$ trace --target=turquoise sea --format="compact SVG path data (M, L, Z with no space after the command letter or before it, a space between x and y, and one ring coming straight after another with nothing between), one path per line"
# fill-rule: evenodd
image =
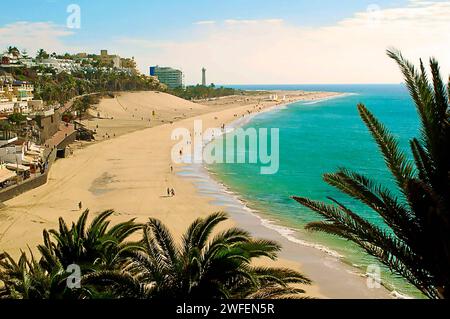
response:
M366 218L383 227L383 221L369 209L325 184L321 178L324 173L333 172L340 167L346 167L374 178L381 183L393 186L393 182L375 143L359 117L356 106L360 102L365 104L395 135L399 139L401 147L409 154L408 141L419 134L419 124L416 111L405 87L401 85L253 85L232 87L248 90L296 90L341 92L349 94L342 97L320 101L295 103L283 108L257 115L243 127L266 128L280 128L280 169L276 175L259 175L260 164L215 164L208 166L219 181L225 185L251 208L266 218L275 221L279 225L297 229L303 239L326 246L343 256L343 261L352 265L364 272L369 264L373 264L374 260L353 244L335 237L322 234L306 232L303 228L306 223L320 219L318 215L311 211L302 207L290 198L294 195L304 196L317 200L324 200L330 196L346 204ZM421 297L417 290L405 281L383 268L382 273L383 282L392 289L412 297ZM236 150L248 153L248 149Z

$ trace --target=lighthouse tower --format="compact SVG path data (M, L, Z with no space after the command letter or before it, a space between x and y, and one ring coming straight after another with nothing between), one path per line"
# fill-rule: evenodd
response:
M204 68L202 68L202 85L205 86L206 86L206 69Z

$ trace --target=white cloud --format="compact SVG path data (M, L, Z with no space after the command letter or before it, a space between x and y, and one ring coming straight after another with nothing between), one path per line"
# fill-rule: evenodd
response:
M196 25L212 25L216 23L216 21L212 20L203 20L201 21L197 21L193 23Z
M448 75L450 68L450 35L450 1L421 1L413 0L408 6L400 8L381 8L371 7L366 11L355 13L352 17L342 20L334 25L314 28L289 25L280 19L258 20L243 20L229 19L211 29L194 31L191 39L184 42L167 42L158 44L158 50L152 51L147 50L141 55L136 54L144 71L151 64L167 64L184 69L188 83L198 83L201 78L201 69L204 65L208 70L208 81L219 83L374 83L399 82L403 80L396 66L385 54L386 48L393 47L401 49L405 55L415 61L433 56L439 59L442 69ZM150 40L145 40L147 44L154 43Z
M51 52L66 52L69 48L63 43L61 39L69 36L74 33L63 27L50 22L17 22L15 23L6 25L0 28L0 50L10 45L17 46L20 48L25 48L30 54L34 54L38 49L43 48Z
M253 19L246 19L248 20L242 19L228 19L224 21L225 25L233 26L240 25L257 25L274 24L278 24L283 22L283 20L281 19L263 19L259 20Z

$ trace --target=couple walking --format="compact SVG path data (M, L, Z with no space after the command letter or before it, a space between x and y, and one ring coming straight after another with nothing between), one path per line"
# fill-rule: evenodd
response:
M167 188L167 196L170 197L174 197L175 195L175 190L173 188L169 189L171 188Z

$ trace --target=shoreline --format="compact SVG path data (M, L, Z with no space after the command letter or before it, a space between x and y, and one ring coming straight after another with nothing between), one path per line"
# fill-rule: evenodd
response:
M205 172L206 177L182 171L182 176L190 180L199 187L199 194L209 198L212 204L225 208L238 227L248 230L255 237L273 240L281 244L282 248L278 259L282 265L287 263L298 268L313 281L313 285L317 287L317 296L322 299L385 299L408 298L395 291L390 291L383 283L381 289L371 290L366 286L367 277L357 268L343 261L342 256L325 246L298 237L300 230L281 225L272 217L264 216L264 213L249 207L248 203L222 183L214 179L213 174ZM205 191L205 188L201 189L198 185L208 183L207 178L210 178L209 184L217 184L218 191Z
M353 276L355 280L363 281L368 278L359 269L344 261L343 256L324 245L312 242L307 239L299 238L300 230L281 225L265 214L250 207L248 202L239 194L233 192L229 186L222 183L215 178L216 172L210 170L206 164L186 164L187 170L182 171L182 176L188 179L194 177L193 183L197 185L197 189L202 196L210 197L215 205L224 206L238 226L250 231L257 237L273 239L280 243L284 241L282 252L279 256L285 261L292 261L300 264L302 271L305 267L300 258L296 258L285 251L293 251L301 245L305 251L311 249L318 251L323 256L315 255L321 260L326 260L334 266ZM352 93L344 93L311 101L296 101L269 107L261 111L227 123L225 131L221 136L231 133L233 130L249 124L254 118L262 114L278 111L299 102L305 102L301 105L309 105L352 95ZM382 283L382 292L373 294L367 287L358 292L358 296L350 295L342 295L341 298L365 298L365 296L372 298L395 298L406 297L395 291L390 289ZM320 295L326 299L328 295L336 298L334 290L326 280L318 285ZM315 267L308 270L306 274L314 273L319 275L327 269L317 270L317 263L314 261ZM209 184L214 191L205 191L205 184ZM213 142L217 136L207 142L203 146ZM317 280L312 279L314 284L317 284ZM202 180L200 187L198 179Z
M43 186L4 203L0 208L0 250L6 250L16 257L28 244L35 252L35 245L41 242L42 229L58 228L58 217L63 217L67 223L79 218L78 202L83 202L83 208L89 208L92 216L96 213L113 208L116 212L112 218L113 223L125 221L135 217L138 222L145 222L149 216L159 219L169 226L177 241L181 239L181 235L196 218L205 217L214 212L223 210L222 206L212 203L210 197L199 194L198 189L193 182L170 171L171 149L177 143L169 138L176 127L184 127L192 131L194 120L202 120L205 127L219 127L223 123L241 119L235 117L236 113L252 118L247 112L255 109L256 99L252 101L231 100L210 108L162 94L145 92L124 94L121 98L122 104L126 102L133 114L134 107L139 111L150 113L154 106L170 112L168 120L155 126L127 133L130 123L143 123L131 118L131 113L119 109L113 100L106 100L102 106L121 113L114 114L115 120L110 123L123 123L125 134L75 150L71 157L56 162L50 174L48 183ZM351 296L345 295L342 288L345 283L340 277L338 271L335 280L336 290L329 294L321 294L321 281L314 278L323 274L311 274L308 264L309 254L297 258L284 258L299 255L282 237L280 243L284 248L280 261L275 262L262 260L264 266L282 266L300 270L315 281L312 286L304 287L308 296L327 298L362 297L357 293ZM257 234L263 231L248 214L239 220L236 216L224 224L218 231L234 226L238 222L241 227ZM285 104L290 104L300 100L317 100L317 97L328 97L336 93L303 92ZM282 103L264 102L261 106L263 110L275 107L283 107ZM173 187L178 195L173 198L166 198L165 193L166 187ZM169 117L184 112L193 115L171 122L174 117ZM184 165L174 165L175 173L183 172ZM352 291L353 285L347 286Z

